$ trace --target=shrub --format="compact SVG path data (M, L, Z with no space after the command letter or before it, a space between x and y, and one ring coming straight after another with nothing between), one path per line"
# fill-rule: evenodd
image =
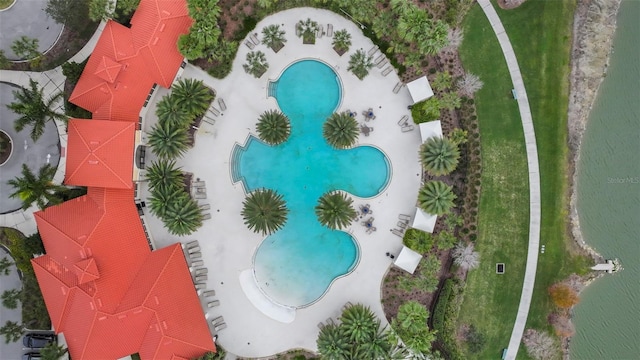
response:
M560 308L567 309L580 302L577 292L567 285L559 283L551 286L548 290L550 296L555 305Z
M415 123L417 124L435 120L440 117L440 107L441 109L440 101L435 97L430 98L430 99L423 101L414 104L411 110L412 117Z

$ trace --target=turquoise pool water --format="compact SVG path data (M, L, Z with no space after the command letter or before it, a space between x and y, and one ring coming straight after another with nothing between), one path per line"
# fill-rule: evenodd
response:
M328 191L343 190L356 196L366 198L379 194L387 184L390 174L390 166L384 154L372 146L361 146L347 150L335 150L326 143L322 135L322 127L324 120L338 108L342 96L340 80L334 71L324 63L313 60L302 60L289 66L275 83L271 85L280 110L288 116L291 122L291 135L288 141L278 146L269 146L252 137L234 160L234 164L248 192L260 188L271 188L282 194L290 211L288 220L283 229L269 236L261 243L254 256L254 270L258 285L274 302L293 307L301 307L309 305L321 297L335 278L345 275L355 268L359 256L356 242L347 232L329 230L318 222L314 210L319 197Z

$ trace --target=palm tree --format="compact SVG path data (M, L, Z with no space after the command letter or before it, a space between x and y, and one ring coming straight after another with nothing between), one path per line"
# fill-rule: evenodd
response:
M246 63L242 65L245 72L252 75L257 78L260 78L267 70L269 66L266 60L266 57L264 53L260 51L252 51L246 54Z
M11 271L11 266L15 265L14 264L8 257L4 257L0 259L0 274L7 275L9 275Z
M179 197L185 194L184 190L178 187L173 186L169 186L165 187L160 186L152 189L150 198L149 199L149 207L151 212L156 216L161 219L165 219L166 215L169 210L170 204L174 203Z
M176 98L177 105L183 108L185 112L195 118L205 113L210 104L215 99L215 94L200 80L189 79L182 79L172 86L172 90L171 95Z
M351 44L351 35L344 29L334 32L333 40L332 44L335 51L341 56L348 51Z
M185 107L180 104L180 98L174 95L170 94L165 96L158 102L156 110L156 115L158 118L159 122L168 122L180 126L188 126L193 118L192 114L188 113Z
M362 80L368 75L369 71L373 66L372 57L371 55L367 55L363 49L359 49L350 57L349 64L347 70L352 72L355 76Z
M58 360L68 352L68 349L62 345L58 345L58 344L53 342L48 344L43 348L40 351L43 360Z
M176 198L172 199L168 206L163 220L169 232L174 235L183 236L188 235L196 231L200 227L202 226L203 216L198 204L184 191Z
M352 205L353 200L344 193L335 191L337 192L333 192L325 193L319 200L317 205L314 209L320 223L332 229L341 229L349 226L356 217L358 215Z
M452 187L440 181L429 181L420 190L418 196L418 200L420 208L430 214L437 215L442 215L448 212L453 207L456 196L453 192Z
M428 331L427 320L429 316L429 311L421 304L416 301L408 301L399 307L397 317L392 320L392 327L408 348L415 352L428 353L431 347L431 343L435 338L435 332Z
M284 36L286 32L284 30L280 29L280 25L273 24L265 27L262 31L263 36L262 43L271 48L276 53L283 47L286 40Z
M0 335L5 336L5 343L8 344L11 342L15 342L19 340L22 335L24 334L25 330L24 326L15 322L11 321L7 321L4 326L0 327Z
M344 335L352 342L364 344L370 341L375 337L379 327L379 321L370 309L361 304L356 304L347 307L343 312L340 318L342 327L344 331Z
M384 329L379 329L380 321L376 319L376 326L378 329L373 335L373 337L369 339L365 342L360 345L361 350L365 356L362 358L371 359L390 359L390 352L392 348L392 345L389 339L389 335L385 333Z
M335 148L339 149L343 149L351 147L355 143L358 136L358 122L347 112L340 113L334 113L326 120L323 126L323 136L328 143Z
M403 239L403 244L413 250L419 253L423 254L429 252L433 246L434 240L432 234L417 229L411 228L405 232Z
M346 360L350 351L350 344L347 336L345 336L343 328L332 323L324 326L321 329L317 339L317 344L318 352L322 359L332 359L340 360L344 359Z
M288 210L282 196L273 190L269 189L258 189L249 194L243 203L243 210L240 212L247 227L255 232L260 232L264 235L270 234L278 230L283 227L287 220Z
M479 259L480 253L473 251L474 249L473 244L466 245L461 242L457 244L452 252L452 255L454 259L454 263L462 268L466 270L477 268L479 265Z
M286 141L289 136L291 131L289 118L278 110L269 110L260 115L257 126L257 131L261 140L271 145L277 145Z
M60 194L68 190L63 186L54 184L52 180L56 172L56 168L48 164L40 168L37 177L24 163L22 166L22 177L18 177L10 180L7 183L17 190L9 196L12 198L19 197L22 201L22 209L26 210L34 201L41 210L48 206L58 204L62 202Z
M5 290L0 297L2 301L2 305L8 309L16 309L17 307L18 302L20 299L22 294L22 290L16 289L12 289L10 290Z
M431 137L420 147L420 160L425 169L430 175L437 176L447 175L453 171L457 166L460 155L457 145L447 138L439 137Z
M56 92L52 97L45 101L44 96L44 89L39 89L36 81L30 78L29 89L21 88L17 91L12 92L17 101L11 103L6 106L21 117L15 120L14 126L17 131L22 131L27 124L32 126L30 137L35 141L45 132L46 122L50 120L57 120L66 121L66 116L62 113L56 111L53 108L54 103L63 97L63 92Z
M319 29L317 22L313 21L309 18L304 21L300 20L296 25L296 33L298 36L303 38L303 44L314 44L315 42L316 34Z
M149 187L153 189L161 187L167 188L168 187L173 187L180 188L183 184L184 177L180 168L177 168L174 160L161 159L152 163L146 170L146 178L149 183Z
M170 159L182 156L186 151L188 147L188 134L186 128L178 125L167 122L168 123L159 123L153 127L151 132L149 135L149 144L152 148L153 153L159 157L165 159Z

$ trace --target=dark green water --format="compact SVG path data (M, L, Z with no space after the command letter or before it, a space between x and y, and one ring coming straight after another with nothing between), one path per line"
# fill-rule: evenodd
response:
M589 121L583 142L578 173L578 208L582 230L586 242L606 258L620 258L625 271L599 279L583 292L580 303L575 310L575 321L577 332L571 344L571 358L580 360L597 359L640 359L640 21L640 0L623 0L618 16L618 25L608 74L601 87Z

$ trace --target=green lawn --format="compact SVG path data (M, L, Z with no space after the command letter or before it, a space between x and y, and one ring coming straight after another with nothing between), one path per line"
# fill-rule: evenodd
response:
M480 124L483 167L477 248L481 255L482 266L469 274L465 299L459 318L460 323L474 324L486 337L487 342L483 352L472 356L479 358L497 358L508 343L518 307L526 259L529 225L529 192L526 157L521 122L516 103L511 94L512 85L502 53L494 33L480 7L476 4L464 21L465 40L461 48L461 56L466 70L480 76L486 85L476 95L477 114ZM523 75L532 112L536 134L540 167L542 212L541 243L546 245L546 252L540 256L533 299L527 326L548 329L546 317L551 308L546 292L548 286L575 271L585 271L587 259L570 255L568 251L570 240L567 234L568 182L567 163L567 118L569 58L574 1L556 1L530 0L516 10L503 11L496 7L514 48ZM496 262L506 262L506 275L495 275ZM518 358L528 358L521 347Z

